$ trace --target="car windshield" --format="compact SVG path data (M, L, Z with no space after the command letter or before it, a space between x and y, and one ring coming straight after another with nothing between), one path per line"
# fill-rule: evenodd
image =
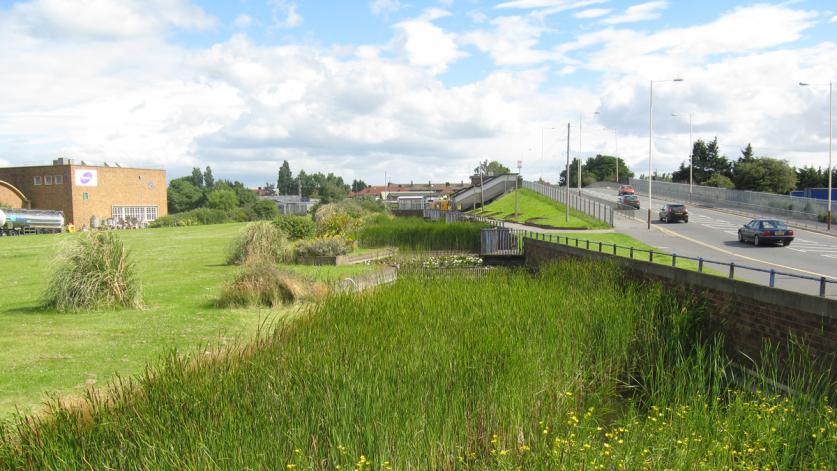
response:
M669 208L673 210L680 210L685 209L685 206L683 205L668 205Z
M632 195L628 195L623 198L627 201L631 201L636 200L639 198L636 196Z
M772 229L785 230L787 229L787 225L781 221L771 220L766 220L761 222L764 229Z

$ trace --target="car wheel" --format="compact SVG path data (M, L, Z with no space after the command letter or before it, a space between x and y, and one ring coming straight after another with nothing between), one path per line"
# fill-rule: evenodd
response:
M754 236L753 243L755 246L759 246L759 238L756 234L756 236Z
M787 240L782 242L782 245L786 247L790 245L791 243L791 241L787 241Z
M684 223L688 223L688 218L686 219L684 219Z
M743 235L739 229L738 234L738 241L741 243L745 243L745 239L744 239Z

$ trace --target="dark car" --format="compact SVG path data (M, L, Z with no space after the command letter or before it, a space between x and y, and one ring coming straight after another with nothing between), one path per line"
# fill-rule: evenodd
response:
M640 209L640 200L638 196L634 194L627 194L619 197L618 202L619 205L632 207L636 209Z
M660 209L659 216L660 221L668 223L672 222L683 221L688 223L688 211L684 204L666 204Z
M784 246L788 246L794 240L794 231L788 228L787 224L779 220L763 219L755 219L741 227L738 231L738 241L744 243L750 241L756 246L770 243L775 244L780 243Z

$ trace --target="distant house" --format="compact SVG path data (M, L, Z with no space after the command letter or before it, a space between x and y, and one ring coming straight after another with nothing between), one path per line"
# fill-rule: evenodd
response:
M320 200L306 197L301 197L297 195L281 195L277 196L262 196L261 199L274 201L280 214L287 215L304 215L309 213L315 205L319 203Z

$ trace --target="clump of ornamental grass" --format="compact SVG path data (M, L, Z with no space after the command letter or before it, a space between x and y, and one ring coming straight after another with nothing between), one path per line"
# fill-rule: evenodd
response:
M136 274L135 266L121 240L113 232L89 232L81 235L63 248L59 256L58 265L43 296L45 308L63 311L93 310L103 308L143 308L141 286Z
M257 221L247 225L232 243L227 262L228 264L239 265L252 262L267 262L272 263L284 261L288 258L290 248L285 235L280 228L268 221Z
M258 306L275 307L285 304L302 301L313 301L324 297L328 291L325 285L304 278L292 272L285 270L281 270L268 262L247 263L236 276L234 280L225 286L220 297L216 303L218 307L245 307Z

